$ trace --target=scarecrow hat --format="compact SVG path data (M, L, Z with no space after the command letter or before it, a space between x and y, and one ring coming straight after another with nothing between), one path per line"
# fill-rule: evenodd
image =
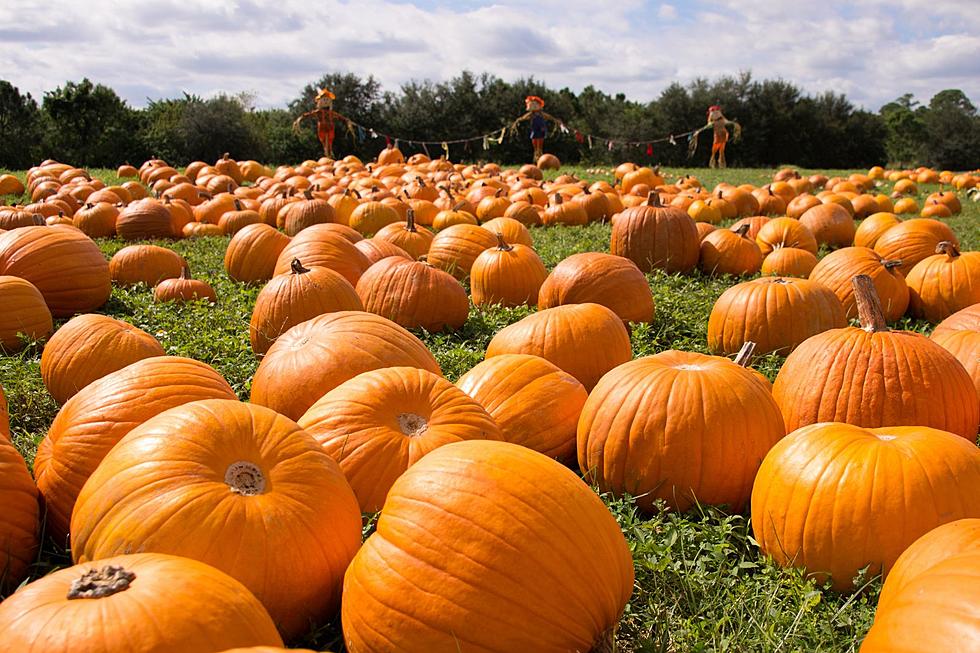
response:
M528 110L539 110L544 108L545 104L543 99L537 96L530 95L525 98L525 105Z

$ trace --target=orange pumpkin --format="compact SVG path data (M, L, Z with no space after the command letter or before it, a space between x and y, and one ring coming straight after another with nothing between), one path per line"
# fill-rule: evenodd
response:
M28 585L0 605L0 639L10 651L43 651L50 653L102 652L107 653L216 653L229 646L282 645L282 641L269 614L258 600L238 581L210 566L190 559L152 553L119 556L58 570ZM173 610L173 601L178 601L181 609Z
M85 482L116 443L137 425L162 412L185 403L206 399L236 399L234 391L216 371L206 364L187 358L160 356L143 359L90 383L68 400L58 413L39 448L34 467L38 487L44 499L48 532L55 541L62 541L68 532L70 516L78 494Z
M805 250L816 256L818 250L818 245L812 233L798 220L785 217L778 217L769 221L761 227L756 237L756 241L763 255L767 255L779 246Z
M207 563L240 581L261 601L287 638L295 638L337 610L343 573L360 544L361 519L355 498L338 465L296 423L266 408L233 400L206 400L183 405L151 418L130 432L111 450L83 487L72 515L72 557L79 562L97 560L131 550L173 554ZM188 527L194 530L196 537L186 537Z
M13 352L23 349L24 343L22 335L30 341L46 340L53 332L53 321L51 313L38 289L30 282L15 276L0 276L0 304L4 307L0 314L0 351Z
M469 312L469 301L461 284L449 274L425 262L408 260L393 255L371 266L357 283L356 290L366 311L382 316L406 328L422 328L430 332L459 329L465 322Z
M558 263L543 283L538 294L538 309L546 309L568 304L597 303L611 309L625 322L652 322L654 314L654 303L651 290L644 275L632 261L623 257L608 254L588 252L572 255Z
M156 356L164 356L165 352L160 344L153 336L130 324L104 315L87 314L75 317L62 326L45 346L40 363L42 380L48 391L59 404L63 404L89 384L140 360Z
M606 372L632 358L632 350L628 333L616 313L604 306L592 303L564 305L540 311L502 329L491 339L486 352L487 358L503 354L532 354L544 358L575 377L590 391Z
M686 273L694 269L698 263L700 251L700 242L694 222L684 211L676 207L663 207L656 192L651 192L645 204L626 209L615 217L612 228L610 253L631 259L644 273L658 267L669 273L677 272Z
M809 209L799 217L799 222L812 233L819 244L829 246L833 248L849 246L853 243L856 231L854 220L851 213L837 203L831 202L820 204Z
M357 206L352 212L349 219L349 226L365 236L371 236L387 225L399 222L402 218L395 209L379 201L367 201Z
M708 274L727 274L737 276L752 275L759 271L764 257L755 241L747 236L749 225L744 224L736 230L718 229L706 235L700 244L700 269Z
M848 320L858 316L857 307L852 280L855 276L863 274L871 278L883 309L886 321L891 322L898 320L904 315L909 303L909 289L903 276L899 269L902 264L898 261L886 261L873 250L865 247L848 247L832 252L819 262L809 276L810 280L822 284L833 291L843 306Z
M9 417L9 409L2 385L0 385L0 439L11 440L10 424Z
M207 282L190 278L185 268L179 278L166 279L157 284L154 290L154 302L183 302L205 300L212 303L217 301L217 296L213 288Z
M300 259L306 267L324 267L339 273L354 286L370 264L366 256L350 241L337 233L324 229L325 225L315 225L308 228L292 239L280 253L274 269L274 276L290 273L293 260Z
M527 447L553 458L566 461L575 457L576 426L588 393L579 381L550 362L537 356L522 354L505 354L488 358L460 377L456 385L483 406L499 426L504 440Z
M964 308L980 302L980 252L965 252L961 254L957 246L945 240L937 245L936 254L925 259L916 264L909 273L907 280L910 296L909 311L912 316L926 319L930 322L936 323Z
M818 423L799 429L776 444L761 464L752 494L752 528L762 551L781 565L804 567L821 581L829 574L835 590L849 590L858 571L868 566L870 574L887 573L903 551L918 538L942 523L966 517L980 517L980 509L972 499L980 490L980 450L965 438L924 426L894 426L869 429L842 423Z
M91 238L101 238L114 236L116 232L116 220L120 210L114 205L104 202L94 204L88 203L77 211L73 217L74 226Z
M962 309L945 319L937 325L932 334L933 338L945 335L956 331L963 330L980 331L980 303Z
M290 243L290 238L267 224L255 224L246 226L237 232L228 243L224 258L224 266L228 276L237 281L250 284L268 281L272 278L277 260L282 251Z
M570 470L532 450L504 442L468 441L446 445L426 456L398 479L392 487L375 530L355 557L345 577L342 622L348 651L396 650L405 653L456 652L463 641L466 648L491 653L530 651L541 653L611 650L617 624L633 589L633 565L623 533L599 498Z
M380 229L375 236L376 239L387 241L397 246L409 254L413 259L417 259L427 254L434 237L433 233L424 228L420 229L416 227L415 210L409 209L406 222L399 222L390 224Z
M791 247L776 246L764 259L761 268L762 276L798 277L803 278L808 277L818 262L816 256L808 251Z
M109 260L109 269L112 282L119 286L130 286L141 283L154 288L163 279L179 278L189 268L185 259L178 253L167 248L153 245L131 245L121 249Z
M355 243L355 247L365 256L369 263L369 267L379 261L389 257L399 257L410 261L414 260L410 254L404 250L388 241L371 238L363 239Z
M878 238L874 246L875 251L884 259L902 261L900 270L906 278L916 264L934 254L940 242L948 241L959 247L959 241L949 226L937 220L924 218L919 218L905 221L890 228Z
M470 283L473 302L475 306L498 305L510 307L537 302L539 290L548 273L541 259L530 246L518 244L508 244L503 235L497 232L497 246L485 250L477 257L472 266Z
M4 506L3 517L0 521L0 570L0 592L6 594L13 591L27 575L29 567L34 561L39 543L39 516L38 493L24 460L10 441L6 426L0 422L0 503ZM7 642L0 634L0 641Z
M457 224L440 231L434 238L429 250L427 261L434 266L452 275L459 280L467 278L476 259L482 252L497 244L496 236L485 229L474 225L464 224Z
M145 240L180 237L181 232L176 230L172 214L162 202L152 198L147 198L130 203L118 214L115 224L117 235L124 240Z
M533 241L529 229L518 220L508 217L500 217L487 221L480 226L493 234L499 234L503 235L506 241L513 244L521 244L529 247L533 247Z
M277 222L281 221L283 228L287 235L293 236L314 225L335 222L335 214L332 206L325 200L314 197L310 191L306 190L304 199L285 204L277 216Z
M889 212L875 212L867 217L862 221L855 234L854 245L860 247L874 248L879 238L887 231L898 224L902 221L894 214Z

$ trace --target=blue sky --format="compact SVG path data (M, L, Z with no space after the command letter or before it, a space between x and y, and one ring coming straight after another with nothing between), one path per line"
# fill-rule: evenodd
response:
M980 14L959 0L885 0L801 2L797 0L701 0L697 2L621 0L615 3L578 0L499 1L279 0L272 4L253 0L156 0L142 3L109 1L35 3L30 0L5 0L0 7L0 77L37 96L69 79L89 78L110 85L133 105L186 92L201 94L250 92L258 106L282 106L322 72L343 71L374 75L390 90L411 79L446 79L465 69L510 79L532 75L552 86L579 89L588 85L643 101L654 99L668 83L750 70L756 78L781 77L814 94L828 90L845 93L857 104L872 109L908 91L924 102L943 88L959 88L980 104Z

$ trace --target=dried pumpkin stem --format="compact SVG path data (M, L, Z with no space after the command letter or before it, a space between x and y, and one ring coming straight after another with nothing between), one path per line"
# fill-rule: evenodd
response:
M954 259L960 256L960 252L957 246L953 243L949 241L942 241L937 246L935 252L938 254L945 254L949 257Z
M742 346L733 361L740 366L745 368L749 367L752 358L757 345L752 341L746 341Z
M651 190L648 195L646 204L649 206L658 207L662 207L662 205L659 194L656 190Z
M71 600L76 599L103 598L126 590L137 576L133 573L120 566L108 565L98 569L91 569L71 583L66 599Z
M884 332L889 330L883 313L878 294L871 278L864 274L853 277L852 284L860 323L863 329L871 333Z
M291 264L291 270L293 274L304 274L309 272L310 270L304 267L301 262L298 258L294 258Z
M890 270L891 269L899 268L903 265L903 261L900 259L892 259L890 260L886 260L882 262L883 267Z
M737 235L743 238L747 238L747 235L750 229L750 224L744 223L733 230Z
M413 208L409 208L407 212L407 223L406 230L410 232L417 232L415 221L415 212Z
M496 232L497 244L498 242L497 248L502 251L510 251L514 248L506 242L502 233Z

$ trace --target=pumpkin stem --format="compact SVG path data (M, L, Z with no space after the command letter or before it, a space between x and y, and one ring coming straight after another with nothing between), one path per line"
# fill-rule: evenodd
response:
M187 266L183 266L181 272L180 279L182 280L186 280L190 279L189 273L189 269Z
M659 194L656 190L651 190L648 195L646 204L649 206L658 207L662 207L662 205Z
M852 284L860 323L863 329L871 333L884 332L889 330L883 313L878 294L871 278L864 274L853 277Z
M743 238L747 238L748 231L750 230L750 224L746 223L743 223L733 230L737 235Z
M556 193L553 198L554 205L558 206L562 205L563 201L562 195L560 193Z
M264 476L259 468L253 462L239 461L229 465L226 471L224 480L232 492L244 496L254 496L264 493L266 482Z
M402 413L397 416L399 427L403 434L409 437L418 437L424 434L427 430L428 424L425 418L420 415L413 413Z
M304 274L309 272L310 270L304 267L301 262L298 258L294 258L291 264L291 270L293 274Z
M314 199L312 193L312 192L309 188L305 188L303 192L304 195L307 200L310 200Z
M452 207L452 211L456 212L460 211L465 205L465 202L460 201Z
M413 208L409 208L407 211L407 223L406 230L413 233L417 232L415 221L415 212Z
M91 598L103 598L126 590L137 576L133 573L120 566L108 565L98 569L91 569L75 580L71 584L66 598L69 600Z
M890 270L891 269L899 268L903 265L903 261L900 259L894 259L890 260L886 260L882 262L883 267Z
M935 252L938 254L946 254L950 259L954 259L960 257L960 252L957 246L953 243L949 241L942 241L937 246Z
M752 358L757 345L752 341L746 341L741 348L733 361L740 366L745 368L749 367Z
M514 248L506 242L502 233L497 232L496 235L498 245L497 246L498 250L505 251L510 251Z
M238 198L234 198L234 204L236 211L242 211L243 209L241 202Z

